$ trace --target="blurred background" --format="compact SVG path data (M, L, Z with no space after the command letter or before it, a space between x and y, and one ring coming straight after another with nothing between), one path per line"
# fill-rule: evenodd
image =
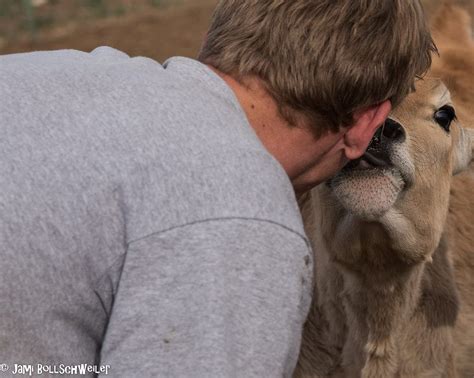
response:
M107 45L120 49L133 56L147 56L160 61L174 55L196 57L217 0L0 0L0 54L40 50L62 49L69 48L90 51L98 46Z
M98 46L107 45L120 49L132 56L142 55L161 61L173 55L196 57L217 0L0 0L0 54L30 51L70 48L89 51ZM422 0L429 16L443 0ZM455 0L470 10L474 16L474 0Z

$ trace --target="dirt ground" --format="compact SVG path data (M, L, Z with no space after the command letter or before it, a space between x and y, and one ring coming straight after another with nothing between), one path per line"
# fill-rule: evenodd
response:
M123 50L132 56L147 56L157 60L162 61L171 56L178 55L193 57L197 55L211 16L217 0L182 0L179 5L170 6L163 9L152 9L144 12L117 18L108 19L97 22L74 23L41 33L35 42L25 37L0 43L0 53L10 53L37 50L46 50L68 48L90 51L98 46L107 45ZM431 15L443 0L422 0L428 15ZM474 17L474 0L453 0L470 10Z
M87 51L93 50L96 46L107 45L117 48L133 56L146 56L161 61L171 56L177 55L195 57L206 32L211 16L217 0L191 0L179 2L182 4L167 7L163 9L150 9L144 12L117 18L101 20L100 23L89 21L83 24L75 23L50 30L41 32L36 41L32 41L27 36L11 41L4 41L0 49L0 54L42 50L62 49L66 48Z

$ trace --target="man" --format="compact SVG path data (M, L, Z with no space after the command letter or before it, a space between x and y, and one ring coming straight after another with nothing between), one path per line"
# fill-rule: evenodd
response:
M1 192L0 361L12 367L16 364L49 365L52 370L81 364L96 365L89 376L108 366L113 377L162 377L290 376L296 364L302 326L310 304L312 261L295 199L295 192L302 192L331 176L349 160L359 157L392 108L411 90L415 77L427 71L433 46L419 3L412 0L224 0L219 3L199 59L173 58L161 65L147 58L131 58L116 50L100 47L89 54L76 51L39 52L0 57Z

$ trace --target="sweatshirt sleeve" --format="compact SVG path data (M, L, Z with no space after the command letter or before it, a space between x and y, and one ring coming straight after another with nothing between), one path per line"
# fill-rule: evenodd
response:
M304 237L278 224L260 220L231 218L193 223L148 236L131 243L128 249L101 353L101 365L110 364L110 373L115 377L271 377L291 376L297 360L303 323L309 310L312 266L310 249Z

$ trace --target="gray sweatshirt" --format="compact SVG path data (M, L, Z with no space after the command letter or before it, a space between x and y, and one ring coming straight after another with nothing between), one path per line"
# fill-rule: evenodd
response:
M23 367L40 376L81 375L70 368L84 363L89 369L85 377L107 372L112 377L266 377L290 376L296 363L303 324L310 305L312 258L290 182L280 164L264 149L231 90L210 68L194 60L174 57L163 65L144 57L131 58L117 50L105 47L87 53L70 50L0 56L0 362L4 376L14 375Z

